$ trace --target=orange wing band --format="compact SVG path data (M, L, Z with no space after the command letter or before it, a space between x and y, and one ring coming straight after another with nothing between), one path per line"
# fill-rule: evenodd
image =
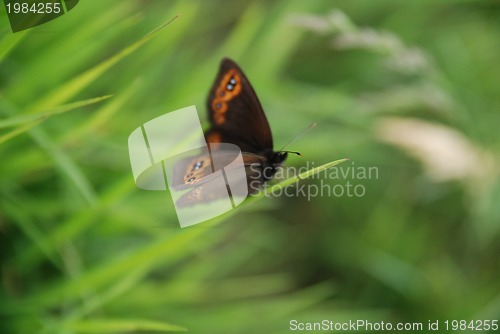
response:
M231 69L225 74L220 83L216 91L214 100L212 102L212 109L214 112L213 119L216 125L221 125L225 122L226 118L226 113L228 109L228 102L240 93L242 89L241 78L237 71L235 69Z

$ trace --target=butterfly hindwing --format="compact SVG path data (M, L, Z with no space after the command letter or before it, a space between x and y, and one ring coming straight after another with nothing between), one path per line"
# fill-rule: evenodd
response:
M210 144L209 149L205 153L185 158L177 161L174 167L173 178L173 183L172 187L177 190L183 190L208 182L217 176L214 173L224 168L226 173L232 171L235 167L231 164L237 157L237 152L233 149L226 146L222 148L217 144ZM245 166L247 162L245 157L247 154L243 152L243 159Z
M220 192L220 186L214 184L208 181L214 180L215 174L204 175L204 176L191 184L175 188L176 190L193 189L182 195L176 202L177 206L181 208L195 205L200 203L204 203L216 200L227 198L227 193ZM260 167L264 161L262 157L252 153L247 153L243 152L242 156L245 168L246 179L233 179L232 182L246 182L248 185L248 193L253 193L257 192L265 181ZM214 159L219 161L220 166L215 165L215 171L220 170L221 167L228 166L232 161L234 157L231 153L212 151L215 156ZM230 167L224 167L226 172L230 171ZM231 190L226 186L228 192ZM185 174L184 178L188 177Z
M179 190L190 188L200 183L206 182L213 173L213 171L210 154L206 153L197 156L185 158L180 160L175 164L173 174L173 183L172 188Z

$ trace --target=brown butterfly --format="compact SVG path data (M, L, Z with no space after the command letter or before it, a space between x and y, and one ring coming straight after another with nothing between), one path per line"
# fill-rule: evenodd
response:
M246 76L236 63L225 57L221 62L218 73L207 100L207 106L210 124L210 128L205 132L205 138L210 150L209 154L204 154L186 159L178 163L174 170L175 189L195 188L178 199L177 206L182 207L217 199L217 192L209 186L207 181L211 179L214 172L223 168L234 159L234 154L218 150L220 143L236 144L241 150L246 173L246 182L248 186L248 193L253 193L276 173L277 168L282 164L287 157L288 151L274 152L273 147L273 140L271 131L268 121L254 90ZM212 159L217 155L218 166L214 164Z

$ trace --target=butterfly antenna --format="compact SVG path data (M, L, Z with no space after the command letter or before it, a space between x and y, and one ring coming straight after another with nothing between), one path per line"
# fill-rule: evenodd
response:
M296 154L300 156L302 156L299 152L293 151L285 151L284 149L293 143L301 137L307 132L315 127L316 127L317 123L313 123L311 124L297 135L282 148L279 152L286 152Z
M302 155L300 152L294 151L286 151L282 150L279 152L283 152L295 154L299 156L303 156Z

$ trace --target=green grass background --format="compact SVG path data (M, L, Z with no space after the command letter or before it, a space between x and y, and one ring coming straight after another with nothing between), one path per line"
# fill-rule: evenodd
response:
M288 321L363 320L394 322L463 319L500 319L500 185L498 174L500 103L498 65L500 53L500 4L495 1L212 1L108 0L82 2L65 16L33 29L12 35L4 9L0 9L0 243L1 273L0 310L2 333L139 333L188 330L192 333L289 333ZM312 161L316 166L346 157L352 160L340 166L377 166L379 179L350 181L366 186L364 197L263 197L211 222L180 230L168 193L142 191L134 186L127 150L127 137L137 126L163 113L195 104L201 112L221 58L226 55L236 60L249 76L268 115L276 146L281 146L313 121L319 126L291 146L305 157L290 157L287 165L301 167ZM484 176L479 179L467 176L441 181L431 176L427 165L403 148L383 142L377 128L389 118L421 120L451 130L489 158L489 164L472 160L473 170ZM401 55L401 49L425 55L424 65L416 68L386 66ZM375 39L363 46L343 48L334 43L363 31ZM334 9L345 13L344 26L335 26L330 19ZM399 46L384 44L384 32L390 32ZM304 14L319 31L303 27ZM155 30L178 14L179 18L161 30ZM328 185L344 184L346 180L325 180ZM319 184L319 177L298 184Z

